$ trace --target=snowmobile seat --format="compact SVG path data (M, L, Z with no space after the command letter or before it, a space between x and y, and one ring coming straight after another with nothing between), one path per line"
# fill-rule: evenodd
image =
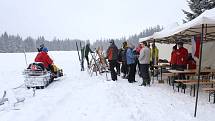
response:
M45 69L44 65L42 64L44 63L39 62L35 62L30 64L29 65L27 69L30 69L36 71L44 71Z

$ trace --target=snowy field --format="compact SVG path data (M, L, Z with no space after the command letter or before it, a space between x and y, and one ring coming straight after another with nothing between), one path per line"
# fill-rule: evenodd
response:
M23 88L12 89L23 84L24 80L22 73L23 70L26 66L24 54L21 53L17 54L6 54L4 53L0 54L1 61L0 66L1 67L0 74L0 97L5 89L8 92L7 95L9 102L2 106L0 106L0 121L215 121L214 111L215 113L215 105L208 102L208 93L200 92L199 102L197 116L196 118L193 117L194 111L195 98L189 95L188 90L186 94L179 92L174 92L171 86L167 84L159 84L156 82L149 87L145 87L137 86L141 83L141 79L137 76L136 81L139 82L131 84L119 77L117 82L109 81L105 81L106 79L105 75L94 76L90 77L87 71L83 72L80 71L80 65L77 56L77 52L71 52L49 52L55 63L64 70L65 76L62 80L55 81L45 89L41 90L36 90L36 95L32 96L34 91ZM24 103L19 103L14 108L13 104L15 97L25 97ZM32 62L37 53L27 53L27 61L28 63Z

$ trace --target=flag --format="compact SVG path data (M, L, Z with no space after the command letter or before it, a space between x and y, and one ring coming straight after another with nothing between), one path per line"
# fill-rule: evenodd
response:
M193 59L195 57L199 58L199 55L200 43L201 36L199 35L195 35L197 36L193 36L191 39L192 45L192 53Z

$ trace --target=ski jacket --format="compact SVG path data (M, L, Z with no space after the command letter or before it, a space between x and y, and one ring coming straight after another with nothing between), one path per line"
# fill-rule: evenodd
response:
M95 53L90 49L90 44L87 44L85 48L85 56L88 56L89 52L91 53Z
M177 64L177 57L178 59L177 54L177 50L173 50L175 51L172 51L171 56L170 64L175 65L173 64Z
M177 61L177 65L186 65L187 63L188 54L188 50L186 48L182 47L178 49L177 52L177 57L178 55Z
M150 61L154 62L155 65L159 64L158 63L159 55L159 51L157 47L152 48L154 47L152 47L150 51Z
M188 66L188 69L196 69L196 62L193 60L188 60L187 62Z
M119 51L119 61L122 62L126 62L126 57L127 47L125 48L121 48Z
M140 52L139 58L138 59L140 64L149 64L150 62L150 49L149 48L145 46L145 47L142 48Z
M136 48L136 52L138 56L140 54L140 50L143 48L139 46Z
M135 56L133 50L130 48L128 48L126 54L127 65L128 64L134 64L135 62Z
M115 44L113 43L112 43L107 50L107 56L108 60L118 60L118 55L119 51Z
M49 56L47 52L42 51L38 53L35 59L35 62L42 62L43 63L45 68L48 68L50 64L51 65L53 62L53 61Z

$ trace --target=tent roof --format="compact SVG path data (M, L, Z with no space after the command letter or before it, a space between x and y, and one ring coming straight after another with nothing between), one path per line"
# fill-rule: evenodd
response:
M175 28L175 29L168 31L170 32L164 35L166 36L161 37L156 39L157 43L158 42L164 43L162 42L169 43L175 43L175 40L180 39L186 41L190 41L191 36L195 35L199 35L201 32L202 24L206 25L207 31L206 30L207 36L207 40L215 40L215 7L214 9L208 10L207 10L200 15L196 18L191 21L184 24Z
M139 37L139 42L145 41L149 41L153 39L153 36L146 36L148 37L140 38Z
M170 33L172 29L178 26L179 24L176 22L175 22L171 24L166 27L161 31L160 32L156 32L152 35L147 37L141 38L140 37L139 42L146 41L150 42L154 40L152 39L162 38L166 36L166 34L167 36L169 32Z
M176 22L174 23L173 23L166 27L166 28L159 32L155 32L153 35L153 38L156 39L162 38L168 36L172 31L173 30L180 25Z

